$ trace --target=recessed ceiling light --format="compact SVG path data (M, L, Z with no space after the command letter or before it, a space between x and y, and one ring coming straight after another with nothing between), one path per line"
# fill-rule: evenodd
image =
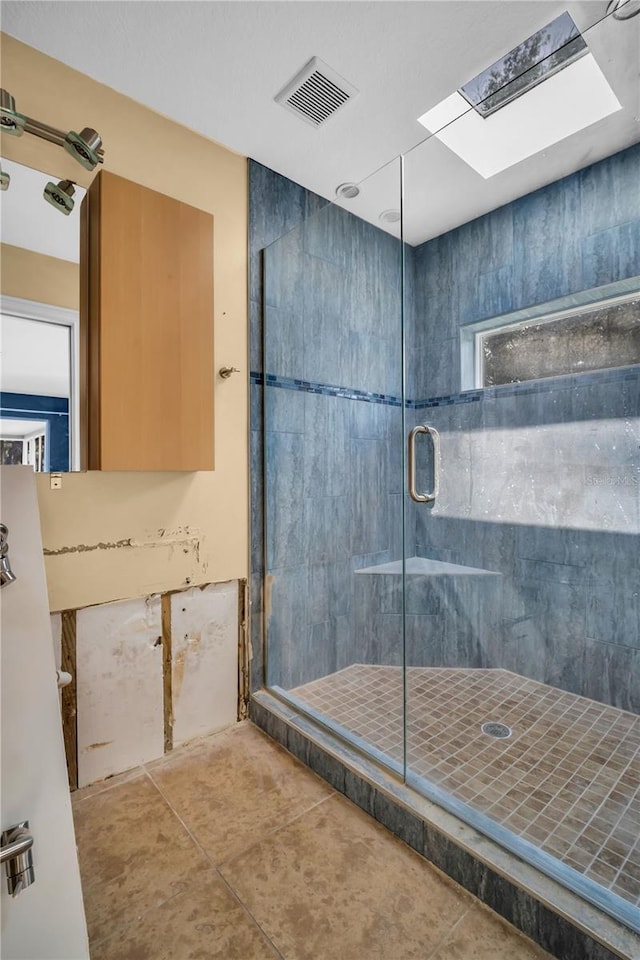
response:
M379 220L386 223L395 223L399 222L401 218L401 214L399 210L395 209L389 209L380 213Z
M341 184L336 188L335 193L338 198L345 199L353 199L359 195L360 189L356 183L346 182Z
M419 122L484 178L489 178L621 109L621 105L590 52L488 116L483 118L457 91L419 118Z

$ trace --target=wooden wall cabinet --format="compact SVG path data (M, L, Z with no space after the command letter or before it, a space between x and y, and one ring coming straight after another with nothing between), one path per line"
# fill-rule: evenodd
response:
M214 469L213 218L210 214L102 170L91 184L81 210L81 329L83 360L84 466L91 470L136 471L193 471Z

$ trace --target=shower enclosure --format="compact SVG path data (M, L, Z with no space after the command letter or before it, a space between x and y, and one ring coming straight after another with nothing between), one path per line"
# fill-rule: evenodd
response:
M253 680L412 787L629 927L640 932L640 147L622 121L637 103L625 103L561 142L514 161L496 132L473 153L475 108L433 126L423 142L359 184L359 197L330 204L254 164L252 195L254 231L262 230L260 205L270 193L277 239L263 245L253 270L252 307L261 320L261 343L254 334L252 366L254 466L254 517L255 618L262 630L263 674ZM638 35L609 18L581 31L591 53L609 52L621 69L638 55Z

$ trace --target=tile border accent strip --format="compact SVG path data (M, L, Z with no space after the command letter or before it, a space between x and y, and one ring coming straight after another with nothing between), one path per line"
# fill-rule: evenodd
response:
M566 375L516 383L479 388L445 396L409 401L409 405L415 408L424 408L473 402L478 400L495 399L511 396L523 396L546 393L552 390L565 389L569 390L594 384L636 380L640 375L640 364L623 367Z
M538 897L526 882L538 873L514 857L522 877L517 882L504 862L506 853L499 850L494 863L492 859L492 843L458 822L453 836L440 820L456 823L454 818L426 800L421 805L436 810L433 823L427 815L408 809L408 789L402 784L393 782L370 761L355 756L307 720L298 716L263 689L252 697L250 715L252 721L314 771L424 857L560 960L632 960L637 954L638 937L598 911L582 903L570 891L558 890L563 903L553 910L547 901L549 886L559 886L545 877L544 893ZM482 843L482 859L474 854L473 847L477 839ZM577 901L579 914L573 922L568 915ZM607 941L607 945L589 933L590 928Z
M466 404L483 400L498 399L506 397L540 394L559 389L572 389L594 384L637 380L640 375L640 364L624 367L595 371L510 384L505 384L423 399L406 399L405 408L419 409ZM397 396L365 391L359 389L268 374L264 375L256 371L250 371L250 383L297 391L398 407L402 407L402 399Z
M364 401L366 402L401 407L403 403L399 397L379 393L363 391L356 388L327 384L299 379L295 379L272 374L265 375L251 370L250 377L251 383L308 393L339 397L347 399Z

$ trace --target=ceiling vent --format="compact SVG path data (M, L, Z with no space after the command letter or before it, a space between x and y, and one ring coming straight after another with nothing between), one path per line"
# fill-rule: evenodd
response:
M319 127L331 116L343 107L358 94L358 90L318 58L314 56L303 68L284 88L274 99L278 103L315 127Z

